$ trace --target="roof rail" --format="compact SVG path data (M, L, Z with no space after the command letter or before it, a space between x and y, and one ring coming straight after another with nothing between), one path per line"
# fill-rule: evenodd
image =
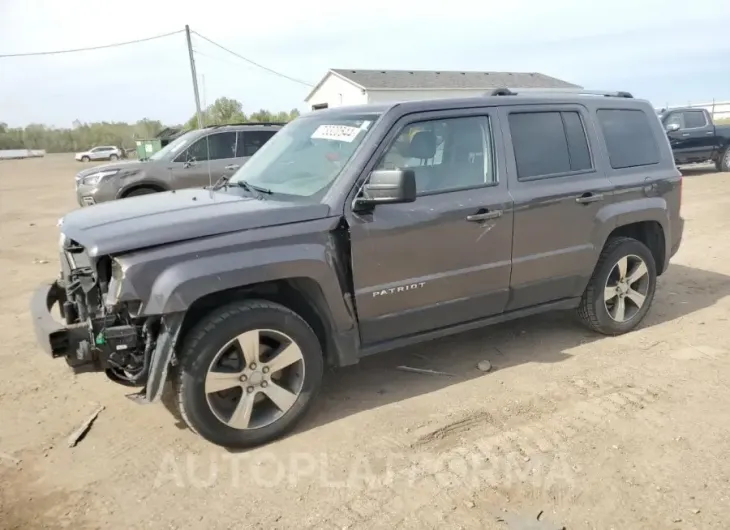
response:
M510 96L524 94L563 94L590 95L608 97L633 98L632 94L626 91L614 91L592 90L577 88L517 88L513 90L506 87L489 90L483 96Z
M287 122L243 122L239 123L219 124L209 125L204 128L214 128L230 126L283 126L287 124Z

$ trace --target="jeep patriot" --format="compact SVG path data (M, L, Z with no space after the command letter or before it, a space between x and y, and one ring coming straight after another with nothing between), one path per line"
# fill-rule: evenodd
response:
M246 447L271 441L293 428L311 404L322 381L324 365L351 366L364 356L503 321L550 310L575 310L582 323L599 333L616 336L636 328L650 309L657 281L680 245L684 225L680 213L681 181L666 134L651 104L626 94L513 92L503 88L482 97L381 104L315 111L286 125L228 180L210 188L173 191L81 208L60 219L60 278L35 292L31 307L37 339L48 355L65 360L75 372L102 371L118 383L142 388L129 398L141 403L157 402L169 376L181 414L190 427L210 442L229 447ZM51 310L56 304L64 324L52 319Z

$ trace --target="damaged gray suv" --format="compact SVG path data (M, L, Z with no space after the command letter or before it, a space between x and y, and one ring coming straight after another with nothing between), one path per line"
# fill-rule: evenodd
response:
M51 357L64 359L75 372L102 371L115 381L142 389L130 397L141 404L158 401L168 378L182 417L194 431L213 443L231 447L246 447L271 441L291 430L312 404L327 365L339 367L355 364L364 356L549 310L574 310L586 327L609 336L629 332L641 323L651 306L658 280L681 244L684 223L680 214L681 180L665 133L651 105L628 94L518 93L503 89L488 96L338 108L312 112L286 125L229 179L211 188L162 193L79 209L64 217L60 227L60 278L38 288L32 300L32 316L38 342ZM52 318L51 307L58 306L64 322Z
M177 189L209 186L221 178L228 178L237 170L285 124L274 123L249 123L238 125L213 126L190 131L177 138L145 160L122 161L98 166L80 171L75 178L77 200L80 206L88 206L112 200Z

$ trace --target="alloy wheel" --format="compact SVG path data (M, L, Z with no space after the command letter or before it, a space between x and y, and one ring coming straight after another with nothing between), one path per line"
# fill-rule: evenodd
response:
M649 271L643 259L635 255L628 255L619 259L610 272L604 290L604 304L609 315L615 322L626 322L630 320L637 314L645 304L650 285Z
M214 415L223 423L232 428L242 430L261 428L274 423L291 409L301 393L304 379L304 358L300 347L287 335L278 331L263 329L257 329L243 333L227 343L215 356L206 374L205 389L207 403Z

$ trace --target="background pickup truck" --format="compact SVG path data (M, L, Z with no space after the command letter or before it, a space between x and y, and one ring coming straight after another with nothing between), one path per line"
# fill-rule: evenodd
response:
M719 171L730 171L730 125L715 125L709 112L705 109L693 108L675 108L667 110L660 111L659 117L668 135L676 164L714 162Z

